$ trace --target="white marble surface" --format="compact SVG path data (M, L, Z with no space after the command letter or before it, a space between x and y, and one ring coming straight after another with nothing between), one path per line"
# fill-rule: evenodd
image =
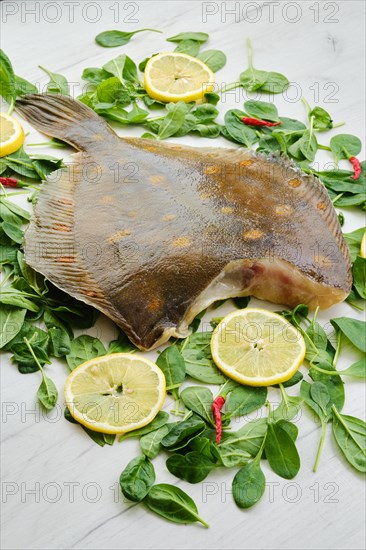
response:
M39 383L39 374L22 376L4 355L1 368L2 406L2 549L87 549L208 548L239 549L362 549L365 544L365 485L362 477L348 467L333 442L329 428L320 466L316 474L311 472L320 429L306 409L297 423L300 430L298 446L302 461L301 471L295 480L289 482L277 477L264 465L268 486L264 498L255 508L244 512L235 507L230 494L233 471L216 471L202 484L190 485L174 478L166 470L163 455L154 460L159 482L172 482L183 488L195 499L201 514L212 525L208 531L200 525L182 526L171 524L152 515L142 506L124 502L119 493L117 483L119 475L129 460L139 452L138 443L132 440L100 449L83 432L62 419L62 397L56 413L44 415L35 404L35 393ZM325 106L337 121L347 121L346 132L364 136L364 66L365 62L364 1L328 2L226 2L162 1L119 2L120 21L114 22L118 2L1 2L2 46L12 60L17 74L43 85L46 81L38 65L63 74L72 82L78 83L84 66L99 66L122 51L139 61L152 52L168 51L170 45L163 38L185 30L210 32L208 47L223 49L228 57L227 66L216 75L219 82L233 82L247 66L245 40L248 35L253 41L255 63L258 68L281 71L294 82L288 97L276 97L276 103L283 115L304 118L304 110L299 98L300 89L309 102ZM159 28L164 34L138 34L126 47L106 50L96 45L93 39L99 31L116 28L131 30L146 27ZM364 418L365 392L362 382L347 380L344 412ZM339 305L319 316L325 326L331 317L342 315L363 317L347 305ZM56 361L47 370L55 381L61 394L68 367ZM115 331L107 320L101 319L91 333L108 342ZM363 215L346 212L345 230L349 231L364 224ZM223 112L230 107L242 107L242 92L229 95L221 108ZM348 365L353 357L352 350L344 349L340 364ZM203 145L213 142L185 137L181 142ZM32 129L26 142L41 141ZM126 133L140 135L142 130L127 128ZM35 7L40 12L37 20L29 11ZM275 389L270 392L273 401L279 400ZM69 21L72 5L75 17Z

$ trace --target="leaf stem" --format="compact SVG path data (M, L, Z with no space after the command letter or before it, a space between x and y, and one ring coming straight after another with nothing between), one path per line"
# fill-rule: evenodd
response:
M331 148L327 146L323 145L322 145L318 143L318 149L329 151L331 151Z
M241 86L241 83L239 82L234 82L227 85L228 86L223 86L219 91L219 93L224 93L231 90Z
M44 378L44 371L38 359L35 354L31 345L29 341L25 336L23 339L23 340L28 348L34 360L42 374L42 378Z
M247 38L248 56L249 66L252 71L253 69L253 55L252 44L250 38Z
M313 470L314 473L315 471L316 473L319 462L323 447L325 439L326 431L326 422L322 421L322 425L321 434L319 442L318 448L314 465Z
M11 115L14 109L15 104L15 100L16 99L12 98L10 104L9 103L9 108L7 112L8 115Z
M339 330L337 333L337 344L335 354L333 360L333 366L335 370L337 364L340 353L341 347L342 332Z

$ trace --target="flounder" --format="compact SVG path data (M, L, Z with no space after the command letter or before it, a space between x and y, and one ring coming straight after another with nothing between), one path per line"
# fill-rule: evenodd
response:
M143 139L118 137L104 120L83 104L68 97L36 94L17 100L17 111L41 132L69 143L79 150L72 164L56 173L42 186L25 239L26 262L64 291L102 311L124 330L133 343L145 351L166 342L171 336L182 338L190 333L189 325L198 313L217 300L248 295L293 307L299 303L326 308L346 298L351 288L351 270L349 253L334 209L323 185L313 176L307 175L283 159L261 155L246 149L196 148Z

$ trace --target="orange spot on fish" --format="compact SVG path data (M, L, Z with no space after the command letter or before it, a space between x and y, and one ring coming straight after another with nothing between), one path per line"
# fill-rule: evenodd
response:
M299 187L302 183L301 180L300 180L296 178L292 179L287 183L292 187L295 188Z
M222 213L225 214L230 214L234 212L234 208L230 207L222 207L221 210Z
M61 223L55 223L57 224L53 224L52 229L58 231L66 232L70 232L71 231L71 227L69 225Z
M108 242L112 243L112 244L130 235L131 233L131 231L127 229L122 229L114 234L108 238Z
M149 302L147 306L148 311L153 312L157 311L160 307L161 306L161 302L160 298L156 297L153 297Z
M263 235L263 231L257 229L254 229L246 231L243 233L243 237L248 240L256 240L262 237Z
M101 197L100 202L102 204L112 204L114 199L112 195L103 195L105 196Z
M165 182L166 180L165 176L161 175L153 175L149 177L149 181L154 185L159 185Z
M62 256L63 257L59 257L57 260L58 263L73 263L75 260L74 256Z
M292 214L293 210L293 209L291 206L284 204L282 205L277 205L275 208L275 214L279 216L288 216Z
M174 247L181 248L185 247L190 246L191 242L191 240L190 238L185 236L182 236L175 239L174 239L172 243Z
M220 166L214 165L210 166L208 166L203 169L203 173L206 175L210 175L219 173L221 170Z
M244 160L239 163L241 165L239 166L245 167L249 167L253 164L253 160Z
M320 202L317 204L317 208L320 210L325 211L327 207L326 203L322 202Z
M177 217L173 214L167 214L162 217L162 221L171 221L175 219Z

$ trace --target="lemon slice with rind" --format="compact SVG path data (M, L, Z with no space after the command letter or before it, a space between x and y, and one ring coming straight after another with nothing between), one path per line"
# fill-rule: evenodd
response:
M165 378L163 373L153 362L142 356L136 354L118 353L95 358L84 363L73 370L66 380L64 392L66 404L72 416L81 424L95 431L104 433L115 434L125 433L142 427L151 422L162 407L165 399L166 391Z
M0 113L0 158L11 154L18 150L24 142L24 132L22 127L18 120L9 115L5 113Z
M208 66L198 59L186 54L177 52L171 52L169 53L163 53L153 56L148 62L145 68L144 78L144 82L146 90L151 97L160 101L167 102L177 102L181 100L187 102L203 99L205 93L213 91L215 81L213 73Z
M229 377L242 384L254 386L266 386L281 383L291 378L301 365L305 355L305 342L299 331L280 315L258 308L248 308L243 310L235 311L224 318L215 329L211 341L211 350L213 359L218 368Z
M366 230L361 241L360 250L360 255L362 258L366 258Z

